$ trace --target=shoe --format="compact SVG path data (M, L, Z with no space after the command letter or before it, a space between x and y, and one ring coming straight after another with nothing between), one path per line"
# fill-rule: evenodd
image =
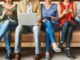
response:
M18 54L15 54L15 60L20 60L21 56L20 58L20 53L16 53Z
M63 49L63 43L61 41L59 44L59 47L62 51Z
M70 49L67 49L66 52L67 57L72 58L70 59L75 59L75 58L71 53Z
M61 52L61 49L57 47L52 49L55 51L53 52L58 52L56 53Z
M45 60L50 60L50 56L46 55Z
M7 60L11 59L11 53L9 54L7 54L5 58Z
M35 60L40 60L41 58L41 54L35 54L34 59Z

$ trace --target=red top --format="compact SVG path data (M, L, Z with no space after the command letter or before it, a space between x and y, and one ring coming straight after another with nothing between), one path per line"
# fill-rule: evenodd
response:
M72 19L72 15L69 11L69 13L65 14L63 18L60 19L60 24L59 22L60 27L63 26L64 22L67 20L72 21L70 22L74 22L73 17ZM67 9L66 8L74 10L73 9L73 2L70 2L68 6L66 7L63 3L63 2L58 3L60 4L61 9L61 13L65 12L63 11Z

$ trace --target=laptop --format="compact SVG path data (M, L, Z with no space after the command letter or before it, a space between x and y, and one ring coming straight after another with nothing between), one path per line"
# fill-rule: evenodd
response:
M18 24L20 25L29 26L33 25L37 25L37 21L38 23L37 19L37 15L38 17L37 13L18 13Z

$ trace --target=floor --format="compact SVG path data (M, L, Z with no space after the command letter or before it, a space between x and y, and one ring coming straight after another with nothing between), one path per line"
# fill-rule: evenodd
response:
M61 53L54 53L51 49L51 53L50 51L52 58L51 60L80 60L80 48L72 48L73 55L77 58L75 59L69 59L65 54L65 52ZM22 48L21 53L22 55L20 56L22 56L21 60L35 60L33 59L34 57L34 48ZM5 60L6 52L5 48L0 48L0 60ZM42 59L40 60L45 60L45 48L42 48ZM14 49L12 47L12 53ZM12 60L14 60L13 58Z

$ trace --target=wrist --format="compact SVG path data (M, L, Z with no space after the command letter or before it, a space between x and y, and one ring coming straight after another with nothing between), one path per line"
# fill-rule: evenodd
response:
M42 21L38 21L38 23L42 23Z
M52 17L51 15L51 19L54 19L53 15Z
M42 23L42 20L40 19L37 20L39 21L37 22Z
M61 16L63 17L64 16L64 12Z

